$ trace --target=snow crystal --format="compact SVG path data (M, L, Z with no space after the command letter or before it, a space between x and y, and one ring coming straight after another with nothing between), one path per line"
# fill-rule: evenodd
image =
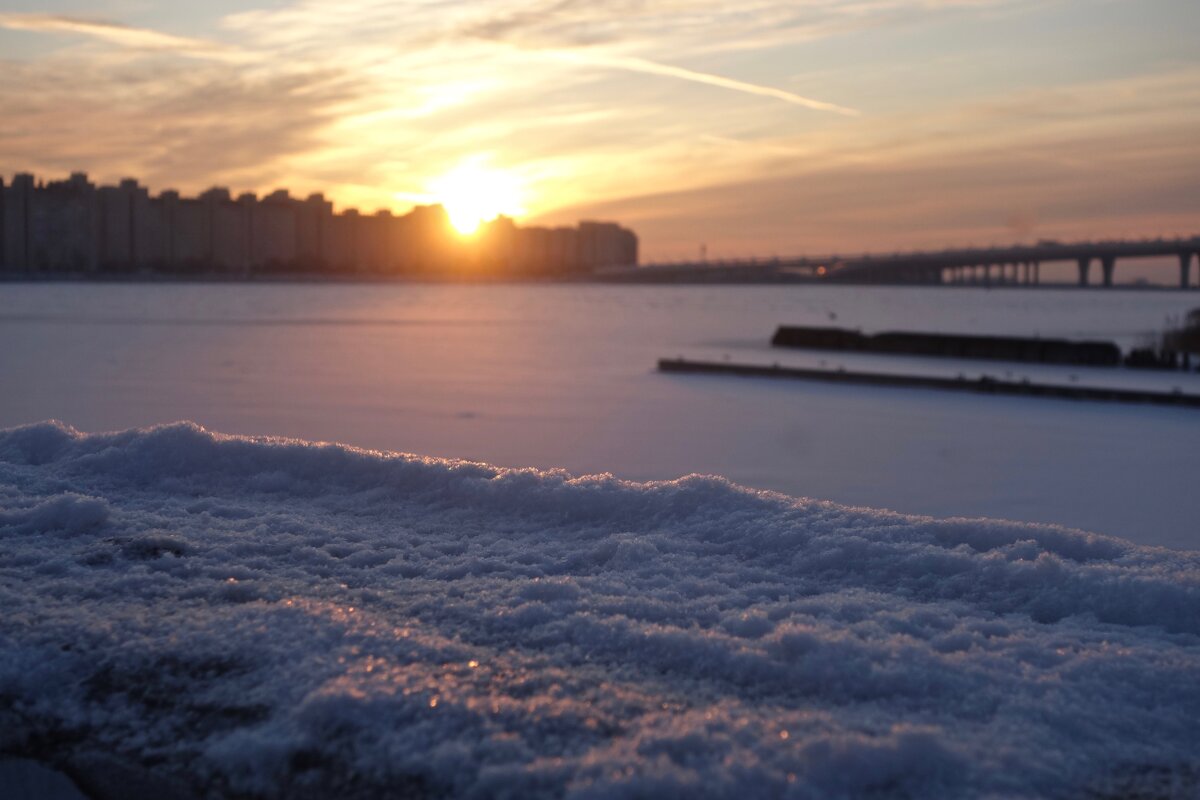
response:
M221 436L187 423L94 436L47 422L0 432L0 751L86 772L86 764L105 763L216 794L471 797L789 797L936 796L1191 797L1200 789L1200 557L1061 528L980 520L918 518L751 491L710 476L643 484L282 440Z

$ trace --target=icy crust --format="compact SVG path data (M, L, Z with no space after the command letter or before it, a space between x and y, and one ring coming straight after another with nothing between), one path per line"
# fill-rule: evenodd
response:
M0 433L0 751L68 761L73 751L102 752L181 782L200 795L487 797L1048 797L1196 797L1200 787L1200 557L1064 529L987 521L916 518L750 491L709 476L646 484L362 451L338 446L216 435L188 423L95 436L49 422Z

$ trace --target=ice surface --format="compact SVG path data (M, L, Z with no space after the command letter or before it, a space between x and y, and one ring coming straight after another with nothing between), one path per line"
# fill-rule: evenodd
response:
M289 441L221 436L187 423L94 436L46 422L0 432L0 750L53 760L68 757L71 747L45 752L47 742L72 742L224 794L368 796L553 797L1195 797L1200 783L1200 556L1057 527L907 516L748 490L711 476L645 484Z
M58 418L85 430L113 430L188 419L229 433L281 435L521 466L604 472L635 480L673 479L694 472L720 474L743 485L910 513L982 516L1064 524L1159 545L1200 550L1197 411L1022 398L961 397L925 390L848 387L655 374L653 366L661 356L837 367L870 371L895 367L942 374L1011 373L1042 382L1098 383L1200 392L1200 375L1060 369L1023 365L784 351L767 347L776 324L857 326L869 331L904 329L1116 339L1127 348L1200 302L1195 292L941 289L882 287L676 287L333 285L107 285L93 284L6 284L0 292L0 427Z

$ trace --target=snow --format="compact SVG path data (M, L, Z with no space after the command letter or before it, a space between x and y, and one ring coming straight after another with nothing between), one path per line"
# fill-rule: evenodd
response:
M718 474L744 485L858 505L943 517L966 515L1064 524L1157 545L1200 550L1196 411L1038 399L963 397L928 391L659 375L652 368L662 356L874 370L895 367L938 374L1016 373L1041 382L1064 381L1200 391L1200 376L900 358L774 350L768 341L777 324L838 325L870 331L907 329L1114 339L1127 348L1200 303L1200 293L1173 291L894 288L890 287L648 287L558 286L6 284L0 292L0 427L58 418L85 430L114 430L189 419L227 433L278 435L542 469L563 467L577 474L608 472L633 480L674 479L692 472Z
M96 752L221 795L291 796L628 797L1195 797L1200 784L1200 553L1168 550L1059 527L971 519L914 517L746 489L705 475L650 483L360 450L337 445L219 435L189 423L88 436L57 422L0 430L0 750L70 766L72 748Z
M0 786L4 787L4 795L7 800L82 800L88 800L64 775L48 769L39 763L23 759L14 759L0 758Z

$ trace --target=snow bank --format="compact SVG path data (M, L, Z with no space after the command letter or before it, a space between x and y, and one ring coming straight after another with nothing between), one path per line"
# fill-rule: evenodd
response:
M363 451L332 445L217 435L188 423L95 436L49 422L0 433L0 751L68 763L74 752L100 753L207 792L279 796L377 796L386 791L428 797L726 797L997 796L1115 797L1140 792L1191 798L1200 788L1200 557L1060 528L978 520L917 518L750 491L709 476L646 484Z

